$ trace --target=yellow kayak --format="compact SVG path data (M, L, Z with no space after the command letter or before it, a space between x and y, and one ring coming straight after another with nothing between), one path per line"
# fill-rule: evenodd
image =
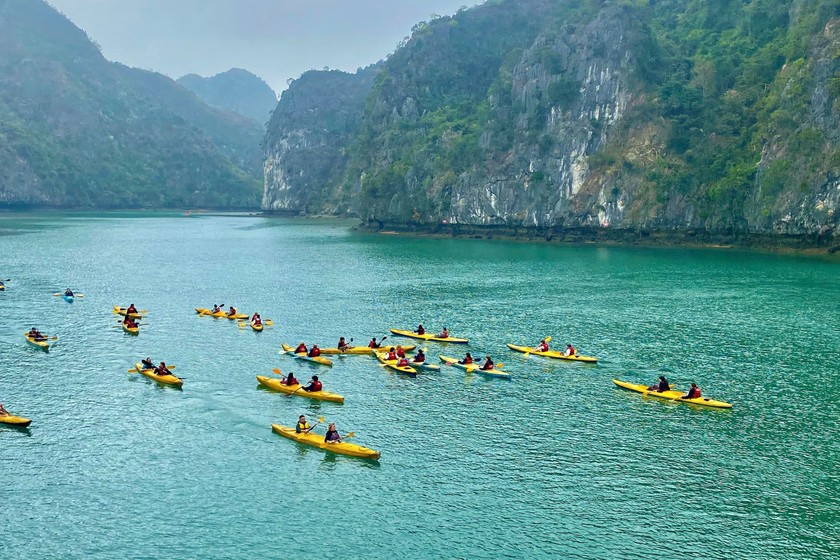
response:
M412 367L408 366L397 366L398 360L387 360L387 354L383 353L376 353L375 355L378 360L389 368L400 373L406 374L416 378L417 370Z
M121 324L123 330L128 334L135 335L135 336L139 335L139 326L137 327L129 327L124 323Z
M312 392L301 390L301 384L289 385L282 384L280 379L257 375L256 378L260 384L270 389L287 394L325 401L339 403L344 403L344 396L337 394L324 391L316 391Z
M7 416L0 416L0 424L4 424L12 426L24 428L30 425L32 421L31 419L17 416L13 415Z
M225 318L231 320L238 320L247 319L250 317L246 314L238 313L231 315L224 311L213 312L209 309L205 308L194 308L197 314L201 315L210 316L216 318Z
M420 335L412 331L408 331L395 329L390 329L390 332L396 335L429 341L448 343L466 344L469 342L468 339L450 337L442 338L435 335L427 333Z
M331 360L327 358L321 356L311 357L304 353L295 353L293 348L286 344L280 344L284 352L285 353L294 357L300 360L309 361L323 365L330 366L330 368L333 364Z
M48 340L42 340L38 341L31 337L27 330L24 334L26 341L31 345L41 349L45 351L49 351L50 346Z
M682 399L683 393L675 390L671 390L662 392L648 390L648 386L640 384L636 384L613 379L613 383L622 388L641 393L645 396L649 396L673 401L718 408L731 408L732 404L726 402L709 399L704 397L689 399Z
M343 442L335 443L325 443L323 435L312 433L296 433L295 429L276 424L272 424L272 430L276 433L282 436L300 443L338 454L369 459L380 459L380 453L372 449L357 445Z
M440 355L439 357L441 361L447 364L464 370L469 373L475 373L490 377L495 377L507 379L512 378L509 373L497 369L485 370L481 369L481 364L477 363L467 364L460 364L456 358Z
M264 329L264 324L262 323L256 324L258 323L251 322L249 321L250 326L254 331L258 332L262 332Z
M381 346L375 349L364 346L358 346L348 347L343 351L336 348L325 348L321 349L321 354L334 355L339 355L343 354L348 355L373 355L378 352L387 351L391 346L387 345L385 346ZM409 352L415 350L417 345L402 345L402 347L405 352Z
M112 312L119 315L124 316L126 315L126 307L121 307L114 305ZM140 313L130 313L130 317L134 319L138 319L144 316Z
M598 361L597 357L583 356L578 354L567 356L560 352L550 350L546 352L536 351L533 347L519 346L508 343L507 346L511 349L516 351L530 354L540 356L563 360L584 362L589 363L594 363Z
M144 369L141 363L136 363L135 366L138 372L147 377L157 382L162 384L180 387L183 385L183 380L173 375L160 375L156 374L154 369Z

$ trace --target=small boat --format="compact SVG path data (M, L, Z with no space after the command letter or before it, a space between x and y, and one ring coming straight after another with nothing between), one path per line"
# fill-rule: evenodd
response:
M436 342L459 344L468 344L468 339L449 337L443 338L433 334L427 333L420 335L412 331L394 329L390 329L390 332L396 335L406 337Z
M32 421L31 419L10 414L8 415L0 415L0 424L3 424L15 427L22 428L28 427Z
M50 345L47 338L43 340L36 340L30 336L28 331L24 333L26 341L31 345L35 347L45 351L49 351Z
M643 394L643 395L672 401L673 402L679 402L717 408L732 408L732 404L726 402L709 399L704 397L688 399L684 399L682 391L672 390L661 392L650 390L648 386L641 384L636 384L614 379L613 383L618 386L625 389Z
M134 327L130 327L125 324L126 323L121 323L121 326L124 331L128 334L136 336L139 335L139 326Z
M290 385L283 384L280 379L257 375L256 378L261 385L275 391L293 395L312 399L338 403L344 403L344 396L337 394L324 391L303 391L300 384Z
M61 297L68 303L73 303L75 299L75 296L69 295L62 295Z
M414 362L411 355L407 355L410 367L416 370L435 371L440 371L440 366L426 362ZM399 360L386 360L387 354L383 353L376 353L376 358L384 364L388 365L392 364L396 365Z
M320 353L328 355L373 355L378 352L386 351L392 346L381 346L377 348L372 348L365 346L349 346L343 350L336 348L322 348ZM403 351L408 352L413 351L416 347L416 345L402 345Z
M323 435L310 432L308 433L297 433L294 428L282 426L283 425L272 424L272 430L279 435L295 441L302 444L314 447L337 454L369 459L380 459L380 453L372 449L357 445L345 442L331 443L325 443Z
M389 368L400 373L408 375L414 377L417 375L417 370L410 366L401 366L397 365L399 360L387 360L387 354L381 353L376 353L375 355L378 360L383 364Z
M161 384L179 387L183 386L183 380L173 375L158 375L153 368L144 368L141 363L136 363L135 366L137 372Z
M460 364L456 358L449 357L441 355L439 356L440 360L448 365L456 367L464 370L468 373L474 373L482 375L486 377L510 379L511 375L508 373L497 369L485 370L481 369L481 365L477 363L467 364Z
M313 357L309 357L306 353L298 353L294 352L294 348L284 343L280 345L284 351L280 353L284 353L290 355L299 360L308 361L322 365L328 366L332 367L333 363L330 359L320 356Z
M531 347L521 346L508 343L507 346L512 350L523 353L557 359L590 363L594 363L599 360L595 357L585 356L577 354L567 356L561 352L554 351L550 350L545 352L538 351Z

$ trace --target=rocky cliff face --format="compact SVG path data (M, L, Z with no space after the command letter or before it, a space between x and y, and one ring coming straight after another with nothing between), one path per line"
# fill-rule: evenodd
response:
M235 68L211 77L204 77L194 74L189 74L177 79L178 83L193 93L210 106L233 112L253 120L261 125L267 122L277 103L277 98L276 94L267 83L257 76L243 69Z
M339 184L344 176L347 163L347 147L353 142L361 124L365 101L371 89L377 71L374 65L353 74L338 71L310 71L295 80L282 95L269 123L265 146L265 180L262 207L266 211L289 213L339 213L350 206L350 201L342 200L339 194Z
M294 192L299 200L315 192L299 210L341 212L346 209L328 201L337 192L370 227L413 228L449 231L453 228L554 235L561 231L589 232L588 237L646 235L662 232L727 240L756 236L798 236L810 244L835 244L840 236L840 148L838 141L840 8L831 0L763 0L751 3L681 0L563 3L501 0L416 26L411 39L384 63L367 99L357 132L343 136L325 150L309 148L326 142L313 137L323 96L312 95L305 82L295 91L295 102L308 108L295 119L277 112L267 143L286 139L267 164L265 207L291 205L278 194ZM278 183L271 171L307 152L308 161ZM301 181L314 168L320 173L315 184Z

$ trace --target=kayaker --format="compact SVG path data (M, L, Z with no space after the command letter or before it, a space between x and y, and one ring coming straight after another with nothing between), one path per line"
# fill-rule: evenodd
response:
M536 351L541 352L546 352L549 350L549 346L546 340L544 339L540 341L540 342L535 349Z
M67 288L64 293L64 295L69 297L73 297L74 295L71 289L69 288Z
M344 352L349 346L346 342L344 337L340 337L340 339L337 345L338 350L342 352Z
M236 315L237 311L233 306L229 306L229 310L227 314L230 317Z
M407 358L405 357L401 357L403 358L400 358L397 364L398 367L409 367L409 362Z
M219 305L218 304L214 304L211 313L218 313L222 311Z
M129 316L126 316L124 323L127 328L137 328L138 326L134 319Z
M11 413L10 413L5 409L3 404L1 402L0 404L0 416L11 416Z
M308 357L317 357L321 355L321 353L320 348L316 345L318 344L313 344L313 346L308 353Z
M373 337L369 343L368 347L372 349L376 349L380 348L380 344L377 341L375 337Z
M398 358L394 347L391 347L388 353L386 358L388 361L397 360Z
M396 346L396 354L398 358L405 358L406 356L405 352L401 345Z
M136 314L137 312L137 310L133 303L131 303L126 310L126 315L131 314Z
M46 340L46 338L40 331L33 327L28 333L30 337L37 341L41 341Z
M169 375L173 375L171 371L166 366L165 362L161 361L159 365L155 369L155 373L160 376Z
M260 315L258 315L260 314L255 312L252 317L250 322L254 325L262 325L262 321Z
M339 434L336 428L335 423L329 423L327 432L326 432L324 441L327 443L340 443L341 439Z
M575 356L576 354L576 349L569 343L567 343L566 348L564 351L564 356Z
M491 357L489 355L485 357L485 363L482 365L480 369L485 371L494 369L495 365Z
M417 328L414 332L419 335L423 335L425 334L425 330L422 324L419 324Z
M418 349L418 350L413 360L414 364L415 363L421 364L425 362L426 357L422 349Z
M303 433L307 433L313 428L308 423L304 415L300 415L295 429L298 434Z
M438 339L439 338L447 338L450 336L446 327L443 327L442 331L436 335Z
M301 342L295 350L294 353L298 354L303 353L307 353L308 349L304 342Z
M318 376L312 376L310 383L306 386L301 389L308 392L316 392L322 390L322 384L319 380Z
M665 376L660 376L658 382L648 388L649 391L664 392L670 390L670 385Z
M141 364L144 368L145 369L154 369L155 365L154 367L153 361L148 357L146 358L141 360Z
M468 352L463 359L458 362L458 363L462 365L466 365L473 364L473 359L471 355L472 354Z
M682 399L695 399L701 397L701 391L695 383L691 383L690 389L686 395L679 397Z
M288 376L284 376L280 383L289 386L295 385L299 385L299 381L295 378L293 372L289 372Z

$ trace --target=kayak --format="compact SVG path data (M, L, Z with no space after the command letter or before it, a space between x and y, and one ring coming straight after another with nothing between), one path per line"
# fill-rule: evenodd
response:
M386 351L391 347L389 346L375 348L370 348L366 346L356 346L352 347L348 347L343 351L337 348L325 348L321 349L321 354L336 355L372 355L380 351ZM403 345L402 347L404 351L409 352L415 350L417 345Z
M508 343L507 346L512 350L524 353L557 359L590 363L594 363L598 361L597 357L583 356L578 354L567 356L560 352L550 350L546 352L536 351L533 347L519 346Z
M650 391L646 385L640 384L636 384L613 379L614 384L625 389L641 393L645 396L650 396L673 401L718 408L731 408L732 404L726 402L709 399L704 397L689 399L682 399L683 393L675 390L663 391L665 392Z
M41 349L45 351L49 351L49 342L46 340L37 341L30 336L28 332L25 332L24 335L27 342L31 345Z
M68 303L73 303L75 298L74 296L62 295L62 298Z
M496 369L486 370L482 370L479 364L475 363L469 364L460 364L457 359L441 355L439 357L442 362L464 370L468 373L476 373L488 377L510 379L512 374Z
M427 333L422 335L420 335L414 332L395 329L390 329L390 332L396 335L429 341L449 343L468 344L468 339L450 337L442 338L432 334Z
M354 444L344 442L334 443L328 443L324 442L324 436L316 433L296 433L295 429L276 424L272 424L272 430L279 435L295 441L299 443L314 447L337 454L369 459L380 459L380 454L378 451Z
M416 370L437 371L441 370L440 366L426 362L416 362L412 361L411 357L412 356L408 355L409 363L410 367ZM385 358L388 354L381 353L377 353L376 356L381 362L387 365L392 364L396 365L398 362L398 360L386 360Z
M22 428L26 427L30 425L32 421L31 419L17 416L13 415L7 416L0 416L0 424L4 424Z
M209 309L205 308L194 308L197 314L201 315L210 316L216 318L226 318L231 320L235 320L248 319L248 315L246 314L239 313L231 315L224 311L213 312Z
M159 383L169 385L180 387L183 385L183 380L173 375L160 375L156 374L154 369L144 369L141 363L136 363L135 366L138 372L147 377Z
M139 335L139 326L137 327L129 327L124 323L121 324L123 330L128 334L136 336Z
M251 328L256 332L262 332L264 329L264 324L260 323L261 324L256 324L252 322L249 322Z
M282 384L280 379L257 375L256 378L260 384L270 389L287 394L292 394L303 397L319 400L338 403L344 403L344 396L337 394L324 391L316 391L312 392L300 390L301 384L289 385Z
M387 354L381 353L376 353L375 355L378 360L389 368L400 373L406 374L416 378L417 370L412 367L408 366L397 366L398 360L387 360Z
M284 352L285 353L294 357L300 360L309 361L323 365L330 366L330 368L333 364L331 360L322 356L310 357L303 353L295 353L293 348L286 344L281 344Z
M127 315L126 314L126 307L113 306L113 313L123 316ZM130 317L136 319L144 317L139 313L130 313Z

